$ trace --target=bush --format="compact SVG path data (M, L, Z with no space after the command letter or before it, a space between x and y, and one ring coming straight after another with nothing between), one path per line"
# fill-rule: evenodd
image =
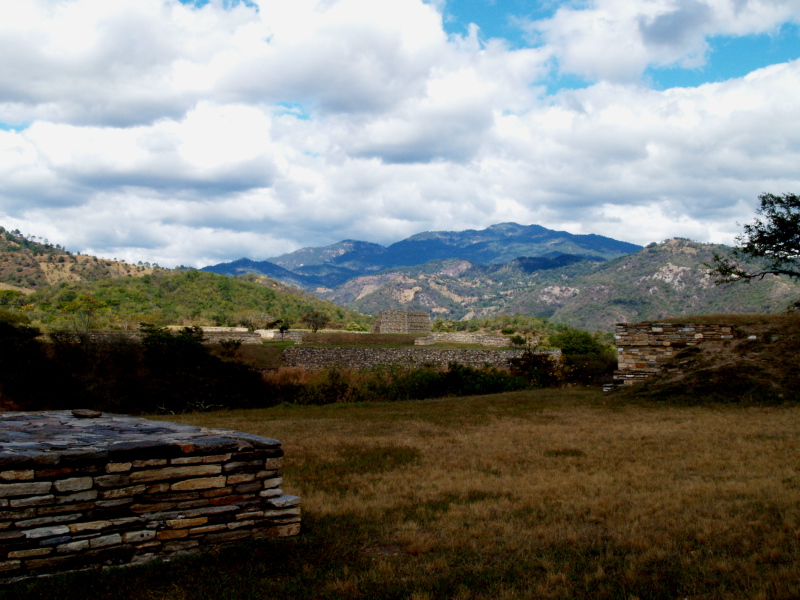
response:
M511 375L526 379L532 387L537 388L556 387L566 382L566 375L563 367L558 359L549 354L543 353L537 353L527 348L521 356L510 359Z
M202 344L202 331L187 329L177 334L155 327L145 327L142 344L123 335L94 339L89 335L66 330L50 333L52 344L42 343L37 337L40 333L33 328L0 324L0 394L5 402L25 410L64 409L82 407L108 412L137 413L173 413L221 408L246 408L276 404L258 372L238 362L225 361L210 354L208 347Z
M585 331L570 328L549 337L550 345L561 349L563 355L597 355L608 351L608 348L597 340L589 333Z

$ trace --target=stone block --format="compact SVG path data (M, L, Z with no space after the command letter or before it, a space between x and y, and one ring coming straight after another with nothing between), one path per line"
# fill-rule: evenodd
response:
M118 544L122 544L122 535L115 533L90 539L90 548L101 548Z
M124 543L138 543L151 540L156 537L156 532L151 530L139 530L135 531L125 532L122 537Z
M89 521L91 522L74 523L69 525L69 531L74 534L76 533L100 531L109 527L112 525L110 521Z
M134 482L144 482L159 481L220 474L222 469L220 465L212 464L207 465L179 466L133 472L130 475L130 480Z
M164 466L168 464L168 459L157 458L159 459L139 460L135 460L131 463L133 467L138 468L147 468L151 467Z
M0 484L0 497L5 498L11 498L23 496L45 495L49 493L53 484L50 482L26 482L24 483Z
M170 464L175 465L202 464L217 463L225 463L230 460L232 454L228 453L226 454L222 454L206 456L196 456L175 458L170 460Z
M25 536L29 539L36 539L57 536L70 533L70 530L68 526L61 525L59 526L47 527L30 529L24 532Z
M87 550L90 546L90 540L80 540L58 545L56 548L56 552L61 553L73 553L82 551Z
M266 479L262 481L262 484L265 489L275 488L281 485L283 481L282 477L275 477L277 478Z
M252 482L255 478L255 474L251 473L236 473L238 474L228 475L226 482L229 485L235 485L241 483Z
M198 527L207 523L209 519L206 517L194 517L196 518L166 520L166 526L173 529L183 529L195 527Z
M4 471L0 472L0 479L5 480L11 481L26 480L34 480L34 470L11 470L9 471Z
M171 484L170 488L177 491L184 490L202 490L214 488L223 488L226 484L226 476L220 476L218 477L187 479Z
M125 462L123 463L108 463L105 467L106 473L120 473L130 471L132 467L132 462Z
M284 494L275 498L271 498L268 502L269 505L276 508L283 508L290 507L299 506L301 501L299 497L286 494Z
M80 492L63 496L59 496L55 499L58 504L66 504L81 503L94 500L98 497L98 490L88 490L86 491Z
M78 478L73 478L58 480L53 483L53 485L58 492L73 492L87 490L93 488L93 479L90 477L80 477Z
M112 489L104 491L99 496L104 499L110 499L130 497L134 496L138 494L142 494L147 491L147 485L137 485L128 487Z
M187 537L189 533L188 529L174 529L170 530L166 530L160 531L155 536L157 540L163 541L182 538Z
M0 561L0 572L5 572L17 570L21 567L21 561L17 560L8 560L6 561Z
M132 480L130 476L126 474L112 474L95 477L94 482L98 487L103 488L122 487L130 485Z

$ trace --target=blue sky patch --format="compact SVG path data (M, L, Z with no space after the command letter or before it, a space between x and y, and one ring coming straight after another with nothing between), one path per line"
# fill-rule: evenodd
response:
M647 70L646 76L655 89L661 90L676 87L692 87L711 82L717 82L744 76L753 71L770 65L783 63L800 58L800 31L797 25L785 24L777 34L764 34L739 37L721 36L710 39L706 65L695 69L671 68L652 68Z
M553 2L531 2L527 0L449 0L444 11L444 29L448 34L467 35L470 23L474 23L480 27L479 39L502 38L507 41L510 48L514 49L531 46L526 34L519 21L538 20L552 17L560 4Z
M240 4L258 9L258 6L251 0L223 0L223 6L227 9L233 8ZM191 5L200 8L208 4L210 0L179 0L182 4Z
M29 127L29 124L25 123L26 124L16 124L14 125L2 122L0 122L0 130L5 131L21 132Z
M311 119L311 112L307 105L299 103L281 102L276 105L276 113L281 114L289 114L299 119L306 120Z

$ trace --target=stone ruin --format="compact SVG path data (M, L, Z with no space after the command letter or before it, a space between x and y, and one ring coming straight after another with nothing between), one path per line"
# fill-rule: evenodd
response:
M733 326L726 324L701 324L644 322L632 324L623 323L616 325L616 342L618 349L618 368L614 375L614 384L610 386L631 385L644 381L662 372L665 364L684 348L711 342L722 342L734 339Z
M0 581L7 582L45 574L103 566L131 564L173 556L245 539L294 536L300 532L300 499L281 492L283 454L280 441L245 433L87 411L4 412L0 425Z
M395 334L425 334L430 333L431 329L430 317L427 312L419 310L388 310L386 311L381 311L373 326L372 333Z

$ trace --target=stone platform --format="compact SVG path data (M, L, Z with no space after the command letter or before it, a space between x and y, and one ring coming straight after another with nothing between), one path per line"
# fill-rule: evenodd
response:
M82 568L134 563L162 558L250 538L291 536L300 532L300 498L281 493L283 452L279 441L250 434L88 411L0 412L0 582Z

